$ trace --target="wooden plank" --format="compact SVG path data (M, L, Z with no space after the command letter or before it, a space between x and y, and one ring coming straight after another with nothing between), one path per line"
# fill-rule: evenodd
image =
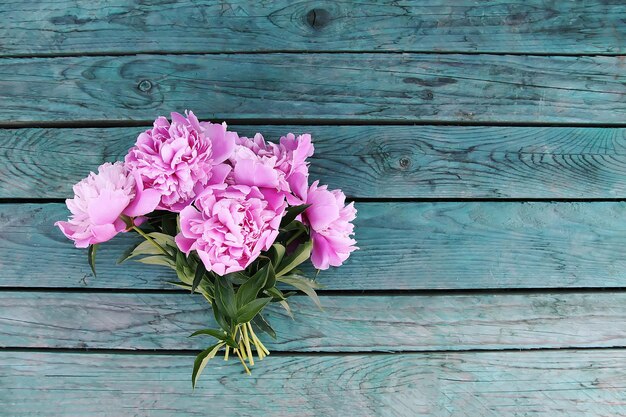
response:
M0 357L0 404L5 415L70 416L101 416L144 415L169 417L174 415L233 416L310 416L343 415L368 416L490 416L576 416L593 417L626 415L626 374L624 370L626 354L625 350L571 351L560 351L400 354L393 355L305 356L271 356L257 366L250 377L243 374L238 363L218 361L207 366L195 391L191 390L190 378L193 356L88 354L21 352L4 352Z
M520 348L626 347L626 293L601 293L467 295L425 296L323 296L321 300L324 310L320 311L306 296L291 297L290 302L294 315L293 321L278 304L270 306L266 315L277 332L277 340L262 335L263 340L271 351L325 352L416 351ZM187 338L194 330L215 326L208 304L201 297L188 294L168 294L36 293L0 292L0 347L21 348L144 349L205 349L212 339L205 337Z
M187 109L195 110L202 119L273 120L307 119L343 121L431 122L566 123L623 123L626 115L626 80L623 57L556 57L550 56L390 54L239 54L235 55L155 55L11 59L0 59L0 124L26 124L44 121L104 121L153 120L157 115Z
M462 52L573 53L599 54L624 52L624 21L626 10L622 1L548 2L532 0L517 4L503 1L476 2L469 0L458 0L453 3L437 0L404 3L355 1L345 2L292 2L285 0L266 2L232 1L221 3L205 0L150 3L121 0L106 1L106 6L86 0L24 2L4 1L0 7L0 16L4 23L0 29L0 53L5 55L107 53L166 52L319 51L449 51Z
M626 192L626 129L613 128L440 126L231 126L239 134L250 136L259 131L269 139L276 140L287 132L313 133L316 152L311 164L311 178L316 178L357 198L581 198L624 198ZM121 160L145 127L126 128L81 128L75 129L53 128L9 129L0 130L0 198L65 198L71 195L71 186L103 162Z
M623 221L626 210L625 202L548 203L490 202L441 203L357 203L356 237L360 248L342 267L321 273L319 279L329 289L417 289L599 287L626 287L626 269L622 248L626 246L626 225ZM0 253L6 254L0 261L0 286L23 287L161 288L168 287L165 282L174 278L170 270L130 262L121 266L115 265L115 261L134 236L120 236L103 246L98 252L98 278L93 278L87 264L85 251L77 250L53 225L53 221L68 216L63 204L0 204Z

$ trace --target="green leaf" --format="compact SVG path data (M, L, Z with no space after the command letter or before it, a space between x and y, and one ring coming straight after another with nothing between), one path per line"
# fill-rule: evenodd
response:
M309 234L309 228L300 221L293 221L289 224L281 229L276 241L281 242L285 242L285 246L289 246L288 242L289 244L296 238L300 236Z
M249 278L250 277L241 271L237 271L239 272L235 272L224 275L223 278L226 279L234 285L241 285L245 283Z
M120 264L122 263L131 257L134 250L143 242L139 242L130 246L122 253L118 259L117 258L116 264Z
M311 204L305 204L303 205L293 206L288 208L280 223L280 228L284 228L296 219L295 218L306 210Z
M161 229L164 234L171 235L173 236L177 234L177 219L178 218L174 217L163 216L161 220Z
M310 239L305 242L299 245L295 250L282 261L276 272L276 278L280 277L284 275L308 259L310 256L312 248L312 240Z
M267 264L240 286L236 294L236 306L239 308L249 303L256 298L258 293L263 289L270 276L275 283L274 272L271 262L267 262Z
M192 375L192 386L195 390L197 380L204 369L209 360L213 358L224 344L223 341L212 346L198 354L195 359L194 364Z
M264 292L269 295L273 297L276 300L285 300L286 298L282 292L278 288L272 287L273 288L266 289Z
M212 304L212 308L216 322L220 325L220 327L226 331L230 331L230 323L226 318L222 312L218 309L214 299L214 303Z
M205 279L202 280L198 286L198 287L195 292L199 292L208 295L212 300L214 297L214 286L212 282L211 283L209 279L206 279L206 275L205 274Z
M148 255L163 255L159 248L157 248L151 241L144 240L143 242L139 243L130 255L129 258L132 258L137 256Z
M276 243L272 245L272 246L269 250L269 256L274 267L275 268L280 264L285 254L286 250L285 246L281 245L283 244Z
M289 305L286 300L281 300L283 301L280 301L281 306L284 308L289 316L290 317L293 319L294 318L291 310Z
M175 242L174 237L170 235L158 232L150 232L152 233L148 233L148 236L152 238L154 240L162 247L168 246L176 248L177 246Z
M197 265L194 278L192 285L191 292L194 292L202 280L206 272L206 268L204 264L201 262Z
M293 221L279 230L286 232L290 232L299 231L306 232L308 231L308 227L301 222L299 221Z
M96 253L99 245L97 244L92 244L94 245L89 245L88 252L88 262L91 269L95 278L96 275L95 264L96 257Z
M276 282L276 276L275 271L273 266L270 261L268 264L268 269L269 269L268 273L267 278L262 288L263 289L267 289L272 288L275 286Z
M170 258L163 255L156 255L154 256L150 256L138 259L137 258L137 262L140 262L146 264L156 265L167 266L173 269L177 268L174 263Z
M292 286L303 292L309 296L321 310L322 308L320 301L315 290L320 288L319 284L314 281L302 276L294 275L289 275L278 278L279 281Z
M179 282L170 281L166 281L166 283L170 284L175 286L186 290L190 290L191 289L191 285Z
M231 283L219 276L215 285L215 300L217 308L226 316L231 319L236 319L237 314L237 310L235 298L235 294Z
M186 257L183 252L178 251L176 254L175 269L180 280L185 283L190 284L193 286L193 282L195 277L195 273L189 265Z
M271 337L276 340L276 334L274 330L269 323L261 314L257 314L253 319L252 322L259 330L266 333Z
M195 332L190 335L189 337L194 337L198 335L208 335L216 338L220 340L224 341L228 336L226 332L222 330L208 329L203 329Z
M238 309L236 317L237 323L246 323L250 321L271 301L271 297L264 298L259 298L254 300Z

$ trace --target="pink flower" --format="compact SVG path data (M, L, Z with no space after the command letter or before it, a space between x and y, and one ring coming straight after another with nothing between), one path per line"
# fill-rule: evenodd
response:
M153 190L144 190L140 181L128 172L123 163L117 162L113 164L107 163L100 166L97 174L93 173L72 187L76 197L65 201L72 214L68 222L60 221L55 223L68 238L74 241L76 247L83 248L110 240L118 233L125 231L126 225L120 217L123 214L130 217L141 216L155 210L161 194Z
M232 182L236 184L273 188L284 192L290 204L297 204L290 194L303 195L306 191L308 180L308 164L305 159L313 155L314 151L310 135L306 134L296 137L291 133L281 138L279 144L265 141L262 135L257 133L253 139L242 137L237 140L237 146L230 159L231 163L234 167L232 174Z
M229 158L234 148L237 134L226 130L226 124L214 124L206 122L199 122L193 113L189 112L186 117L178 113L171 113L171 124L164 116L156 119L152 129L140 134L134 147L130 149L124 160L131 171L138 172L145 188L158 190L162 195L158 208L178 212L191 203L196 196L208 185L222 183L232 168L224 162Z
M194 206L185 207L180 214L180 232L175 239L180 249L188 255L192 250L196 250L206 269L221 275L243 270L258 257L261 251L268 250L274 242L278 234L278 230L286 205L283 195L271 189L260 189L255 186L219 184L209 187L195 199Z
M310 226L313 243L311 258L312 263L318 269L324 270L332 266L340 266L349 256L351 252L358 249L355 245L356 241L350 237L353 233L354 226L351 222L357 217L353 202L346 206L344 193L339 190L328 191L326 186L318 186L318 180L309 187L305 203L312 205L303 212L303 221Z

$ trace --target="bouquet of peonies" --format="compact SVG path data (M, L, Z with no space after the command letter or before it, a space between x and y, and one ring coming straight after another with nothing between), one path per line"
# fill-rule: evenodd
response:
M287 300L294 292L289 287L302 291L319 304L315 290L318 286L316 282L303 276L298 267L309 258L316 269L322 270L341 265L356 248L352 222L357 214L353 204L345 205L345 195L339 190L330 191L316 181L309 185L307 158L314 154L310 135L285 135L278 143L266 142L260 133L251 139L227 130L227 125L199 121L191 111L185 114L171 113L171 123L164 116L156 119L152 128L140 134L123 162L105 163L73 187L75 198L65 201L72 214L68 221L60 221L55 224L79 248L88 248L88 260L95 276L95 256L98 245L111 239L119 233L134 231L145 239L125 252L118 262L133 258L142 263L166 266L174 270L180 281L172 284L202 295L210 303L218 328L197 330L192 336L203 335L214 337L217 341L196 357L192 375L193 386L208 361L223 349L225 361L230 355L237 357L247 373L254 363L253 354L262 360L269 352L256 334L264 332L275 338L275 332L261 313L269 303L279 303L291 314Z

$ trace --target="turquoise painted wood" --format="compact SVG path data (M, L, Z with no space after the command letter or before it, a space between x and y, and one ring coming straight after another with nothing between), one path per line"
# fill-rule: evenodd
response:
M541 202L464 202L410 203L357 203L356 237L360 248L341 268L325 271L317 277L327 290L388 290L443 289L626 287L626 266L622 251L626 244L626 202L551 203ZM173 288L165 282L173 280L174 274L170 269L130 262L121 266L115 263L124 250L137 239L132 235L120 236L104 245L98 251L98 277L94 278L86 261L86 250L77 250L53 225L54 221L69 216L63 204L0 204L0 252L11 255L0 260L1 286L8 287L141 288ZM39 263L30 263L35 249ZM314 277L315 272L308 268L307 273Z
M365 355L335 355L269 356L252 376L246 376L232 363L217 362L205 370L205 376L193 393L190 389L189 367L193 361L192 355L179 355L11 352L0 356L0 404L7 415L67 416L146 415L162 417L195 415L266 416L328 416L343 415L391 417L402 416L492 416L501 415L537 417L549 415L582 417L595 416L619 416L626 413L624 397L626 353L622 349L529 351Z
M7 55L50 55L91 53L182 52L317 51L405 51L555 53L617 54L624 52L626 6L619 0L570 2L533 0L516 3L501 1L476 2L471 0L402 2L331 1L303 2L280 1L260 2L239 0L223 2L208 1L138 2L127 0L99 1L77 0L27 2L11 0L0 4L0 18L4 23L0 29L0 53Z
M626 245L626 100L626 5L620 0L443 1L439 0L388 2L344 1L192 1L69 0L26 2L11 0L0 3L0 417L31 416L412 416L569 416L601 417L626 415L626 263L623 256ZM237 363L216 360L207 367L198 389L191 391L190 372L194 356L207 340L186 338L190 332L212 324L211 314L202 300L165 284L172 272L131 263L116 267L113 262L134 237L123 235L98 252L98 277L91 275L84 251L76 250L52 224L68 215L61 201L71 195L71 185L103 162L117 160L156 116L192 108L201 119L226 120L242 135L262 131L272 140L289 131L312 133L317 142L310 174L358 200L357 238L360 248L341 269L320 273L322 312L301 294L293 298L294 320L274 306L267 314L279 333L277 341L265 340L274 352L245 377Z
M308 125L250 126L234 125L230 128L247 137L262 131L267 139L277 140L288 132L313 134L316 152L311 163L311 176L342 190L350 197L363 198L567 198L626 198L626 128L438 126L317 126ZM0 129L0 198L66 198L71 196L71 187L102 162L121 160L145 127L123 128L56 128Z
M626 344L626 293L549 293L525 294L334 296L321 296L322 311L305 296L295 296L289 301L295 318L289 318L284 309L276 304L268 308L266 317L276 329L277 340L262 336L263 343L273 352L402 352L485 349L521 349L622 346ZM175 350L202 349L207 346L208 338L187 338L193 331L208 327L218 327L208 313L203 298L184 293L170 294L103 293L11 292L0 294L0 347L84 349L106 349L143 350L160 349Z
M392 54L280 54L152 55L0 59L0 125L26 125L44 121L121 122L131 120L146 122L171 111L195 110L200 118L286 122L297 119L305 122L312 119L325 122L384 122L592 123L596 124L623 123L626 115L626 75L622 57L591 56L581 57L555 56Z

